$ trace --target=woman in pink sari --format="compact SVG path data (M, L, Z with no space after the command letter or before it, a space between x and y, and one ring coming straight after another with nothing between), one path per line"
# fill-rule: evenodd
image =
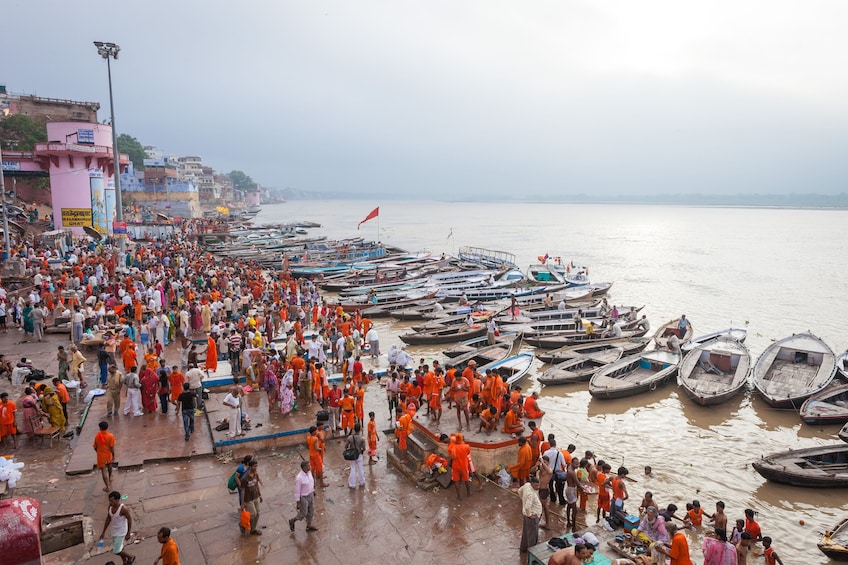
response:
M140 374L141 390L141 396L142 406L145 411L151 413L156 411L157 407L157 394L159 387L159 381L155 372L146 365L144 365Z
M704 556L704 565L737 565L737 554L736 547L727 541L725 529L717 528L715 537L704 536L702 544L702 549Z

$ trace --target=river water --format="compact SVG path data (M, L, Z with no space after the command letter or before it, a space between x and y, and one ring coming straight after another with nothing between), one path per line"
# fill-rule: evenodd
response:
M255 223L309 220L323 224L309 235L377 239L410 250L455 253L461 245L472 245L514 253L522 269L546 253L589 267L593 282L613 281L610 303L643 306L653 328L685 312L698 335L731 326L748 328L747 344L755 359L771 341L808 329L823 338L838 353L848 347L848 252L848 211L540 203L297 201L263 207ZM580 452L589 448L614 466L626 465L637 482L630 483L631 509L648 489L661 506L673 502L683 509L686 502L697 498L710 514L717 499L725 502L731 526L747 507L755 510L765 535L771 535L785 562L827 563L827 559L814 547L821 533L848 513L848 490L831 491L790 487L768 483L749 464L763 453L835 442L838 427L803 425L795 412L772 409L750 391L716 407L702 408L693 403L673 385L627 399L598 401L590 397L585 384L543 388L541 404L547 414L541 427L545 433L556 433L560 444L574 442ZM385 351L409 325L387 322L377 325ZM411 347L413 356L434 357L439 350ZM379 219L356 225L379 203ZM526 390L536 385L533 373L523 384ZM643 466L652 465L653 476L644 476ZM700 562L699 550L692 554Z

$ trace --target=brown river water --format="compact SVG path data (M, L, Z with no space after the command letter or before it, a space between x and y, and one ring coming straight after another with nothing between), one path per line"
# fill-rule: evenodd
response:
M379 239L411 251L454 252L463 244L514 252L522 269L546 253L589 267L592 282L615 281L609 296L611 303L643 306L653 328L685 312L699 335L731 326L748 326L747 344L755 359L771 341L808 329L821 337L838 353L848 347L848 253L848 211L654 206L424 202L311 201L265 206L255 222L316 221L324 226L309 235L379 237L376 219L356 230L357 223L380 204ZM547 413L541 427L545 433L556 433L559 443L576 443L579 452L589 449L614 466L626 465L635 481L630 484L631 509L648 489L662 506L673 502L681 508L696 498L710 514L719 499L725 502L730 525L748 508L756 510L764 535L771 535L785 563L828 563L815 546L821 533L848 513L848 489L825 490L790 487L767 482L749 464L764 454L789 448L808 447L837 441L838 426L803 425L796 412L772 409L750 390L717 407L698 407L672 384L649 393L618 400L593 400L584 384L542 388L540 405ZM381 348L386 352L410 324L380 322ZM439 348L410 347L413 357L439 358ZM525 390L540 386L534 380L542 365L536 360L535 370L521 383ZM654 468L651 477L643 474L645 464Z

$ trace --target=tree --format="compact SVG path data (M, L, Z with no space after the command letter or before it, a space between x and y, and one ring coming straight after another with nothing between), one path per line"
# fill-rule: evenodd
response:
M7 117L0 122L0 143L7 149L11 148L22 151L31 151L35 149L35 144L48 141L47 135L46 126L32 119L29 115L21 114L16 114Z
M226 175L233 181L234 189L242 191L247 191L256 188L256 182L244 172L235 169Z
M133 136L126 134L120 134L117 138L117 144L119 153L127 153L135 170L140 171L144 170L144 164L143 162L148 156L140 142Z

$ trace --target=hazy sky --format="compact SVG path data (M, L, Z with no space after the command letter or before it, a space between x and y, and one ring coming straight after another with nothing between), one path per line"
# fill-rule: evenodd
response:
M97 56L92 40L113 41L123 48L113 68L117 130L170 153L199 155L219 171L242 169L267 187L423 196L590 194L845 192L848 175L848 77L843 60L848 50L848 1L741 0L701 2L645 0L555 1L251 1L193 0L130 2L101 1L6 0L0 16L0 80L12 92L101 102L100 120L109 117L106 62Z

